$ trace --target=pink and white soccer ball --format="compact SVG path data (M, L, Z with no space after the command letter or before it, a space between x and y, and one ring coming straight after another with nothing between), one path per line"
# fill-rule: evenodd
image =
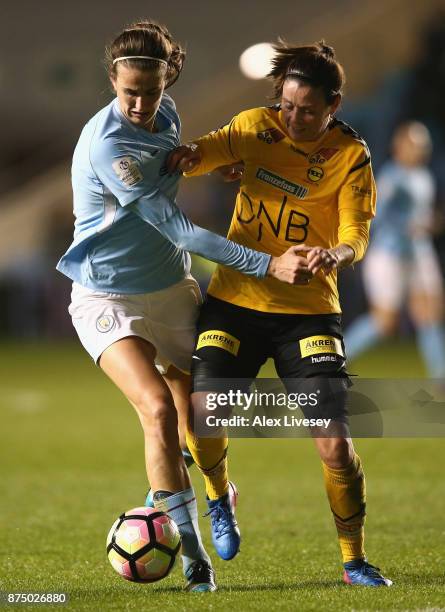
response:
M138 582L154 582L162 579L168 575L173 567L182 542L176 523L163 512L149 507L139 507L130 510L123 514L116 520L111 528L107 538L107 552L109 561L118 574L128 580Z

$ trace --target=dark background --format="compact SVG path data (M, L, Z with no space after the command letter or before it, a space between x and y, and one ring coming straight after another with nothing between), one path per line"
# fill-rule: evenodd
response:
M161 3L104 1L67 3L51 1L3 4L0 17L5 33L0 42L1 130L0 165L0 330L2 337L41 339L73 336L66 310L71 283L53 269L71 240L73 224L69 168L71 154L83 124L112 98L103 64L103 48L126 23L148 16L166 24L174 36L187 47L187 58L183 74L171 91L183 121L184 141L224 124L238 110L267 103L270 90L267 80L250 81L241 74L237 63L241 52L256 42L275 41L279 35L297 44L322 39L334 46L347 74L346 96L339 116L353 126L369 143L376 173L386 157L392 129L402 120L413 117L424 121L433 133L434 153L431 166L438 182L436 246L443 261L445 254L443 223L445 204L445 117L442 104L445 93L445 13L442 2L433 0L407 3L399 0L356 2L352 0L271 3L261 0L186 3L167 0ZM224 184L216 177L206 177L197 181L182 181L178 201L196 223L223 233L227 230L237 186ZM345 324L366 307L358 266L341 274L340 283ZM204 289L213 264L197 260L193 269Z

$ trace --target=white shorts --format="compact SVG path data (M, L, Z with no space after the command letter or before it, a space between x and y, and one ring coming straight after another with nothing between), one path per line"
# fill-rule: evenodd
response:
M442 275L437 255L432 244L425 242L414 248L413 259L407 260L377 247L369 250L363 262L363 276L365 289L369 302L373 305L393 311L400 310L405 303L407 296L411 293L421 293L428 296L441 296L443 289Z
M178 283L164 290L145 294L121 294L98 292L73 283L69 312L74 326L82 344L96 363L105 349L120 339L131 336L138 336L150 342L156 349L155 363L161 374L165 374L171 364L185 372L190 372L191 359L194 348L197 318L202 300L201 292L197 283L193 277L189 276Z

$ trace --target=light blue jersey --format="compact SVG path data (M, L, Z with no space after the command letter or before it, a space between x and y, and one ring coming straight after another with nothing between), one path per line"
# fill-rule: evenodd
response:
M270 256L238 245L192 224L174 202L178 186L179 175L170 176L166 173L165 162L168 152L180 144L180 122L172 99L164 93L156 118L157 132L151 133L133 124L121 113L117 98L96 114L84 127L74 153L72 168L72 182L74 198L75 229L73 242L58 264L57 269L82 286L95 290L116 293L147 293L167 288L183 279L190 272L190 251L221 264L230 265L242 272L260 277L266 276Z
M433 177L427 168L423 167L406 168L392 161L385 164L377 177L377 191L378 197L377 214L373 222L371 230L371 246L388 251L397 256L408 259L412 257L414 246L425 240L429 240L427 228L431 225L435 190Z

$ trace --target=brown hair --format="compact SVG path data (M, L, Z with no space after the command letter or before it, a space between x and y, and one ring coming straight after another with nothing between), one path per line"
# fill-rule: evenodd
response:
M273 45L276 53L272 61L272 69L267 76L273 80L273 98L280 98L284 84L287 79L297 79L316 87L320 87L323 91L327 103L332 104L337 96L342 94L342 90L346 80L342 65L336 60L335 51L322 40L311 45L301 46L292 46L280 39L277 45Z
M178 78L182 70L185 54L184 49L174 40L166 27L151 20L142 20L126 27L105 50L105 63L108 74L112 79L117 73L117 65L121 63L128 67L134 67L144 70L153 70L164 64L154 60L140 59L129 59L113 64L113 60L119 57L136 56L148 56L167 61L166 84L165 88L170 87Z

